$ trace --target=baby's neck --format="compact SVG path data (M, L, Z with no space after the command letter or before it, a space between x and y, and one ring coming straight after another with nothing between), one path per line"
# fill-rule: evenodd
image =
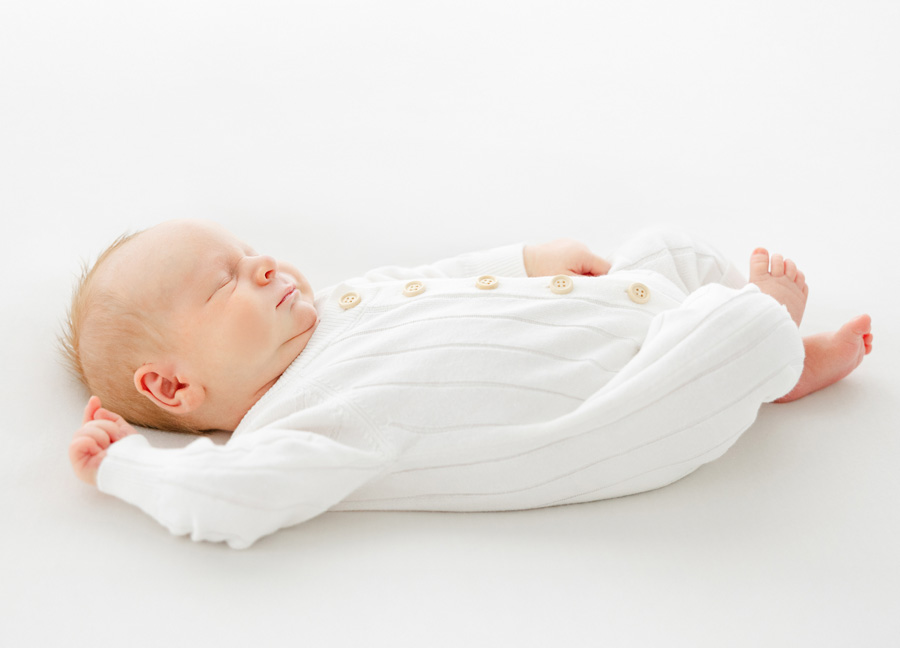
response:
M197 429L234 431L248 412L280 378L285 371L307 346L316 326L296 337L289 344L282 345L278 361L251 375L247 372L233 371L226 372L233 380L216 381L214 389L205 388L206 395L202 405L195 411L192 422Z
M226 396L214 400L210 398L196 414L191 422L193 426L200 430L233 432L247 413L277 381L280 377L280 374L253 391L248 391L246 397Z

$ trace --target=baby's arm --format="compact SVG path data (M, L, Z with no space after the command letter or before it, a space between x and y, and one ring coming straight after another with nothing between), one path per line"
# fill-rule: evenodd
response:
M493 275L501 277L531 277L561 274L598 276L606 274L610 266L607 261L592 253L586 245L570 239L558 239L548 243L533 245L516 244L463 254L427 265L408 268L397 266L384 266L368 272L362 279L373 282L408 279L439 278L463 278L484 275Z
M101 408L99 399L92 397L85 411L84 424L70 445L70 457L77 476L102 491L139 507L176 535L190 534L193 540L224 541L234 548L244 548L280 528L303 522L327 510L379 473L384 460L379 453L346 446L321 435L293 429L265 429L232 438L226 445L214 445L209 438L200 438L183 448L169 449L154 448L119 416Z
M97 396L91 396L85 409L82 427L75 434L69 446L69 457L76 476L83 481L91 485L96 485L96 477L100 464L106 456L109 446L125 437L136 433L135 429L120 416L101 407L101 401Z

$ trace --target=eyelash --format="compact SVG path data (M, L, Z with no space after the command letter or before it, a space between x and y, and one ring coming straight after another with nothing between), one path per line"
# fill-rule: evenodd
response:
M228 278L219 286L218 290L220 290L226 286L230 283L231 283L235 276L233 272L229 273Z
M217 288L216 292L227 286L230 283L236 278L236 265L229 268L228 277L226 281L225 281Z

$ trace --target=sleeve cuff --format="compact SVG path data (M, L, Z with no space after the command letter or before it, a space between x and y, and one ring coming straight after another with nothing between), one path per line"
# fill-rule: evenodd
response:
M124 438L110 447L98 470L96 482L99 491L114 496L139 507L152 515L155 513L151 503L156 501L160 492L159 481L160 475L165 473L165 451L151 446L145 436L138 434Z
M150 444L144 436L138 434L126 437L108 447L106 456L99 466L96 478L96 484L99 491L109 494L116 494L118 484L128 480L129 471L126 466L129 460L121 461L123 455L127 458L130 453L135 452L139 453L143 450L151 448Z
M463 261L467 276L478 276L487 274L505 277L528 277L525 269L523 255L524 243L521 242L487 250L469 253L463 256Z

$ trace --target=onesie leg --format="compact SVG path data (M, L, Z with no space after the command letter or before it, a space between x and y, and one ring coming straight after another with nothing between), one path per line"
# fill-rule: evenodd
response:
M714 247L678 232L652 229L642 231L618 249L611 260L612 264L609 274L622 271L640 269L652 270L665 276L687 293L693 292L703 285L717 283L733 288L741 288L748 282L741 272Z
M803 369L804 350L798 330L784 309L751 285L737 292L712 284L690 295L681 307L658 314L638 355L594 398L595 420L600 426L586 435L578 457L586 462L593 456L600 460L580 472L585 483L594 480L598 487L553 502L563 504L615 497L658 488L675 481L722 455L754 421L760 406L787 394L797 382ZM588 445L589 434L594 447Z

